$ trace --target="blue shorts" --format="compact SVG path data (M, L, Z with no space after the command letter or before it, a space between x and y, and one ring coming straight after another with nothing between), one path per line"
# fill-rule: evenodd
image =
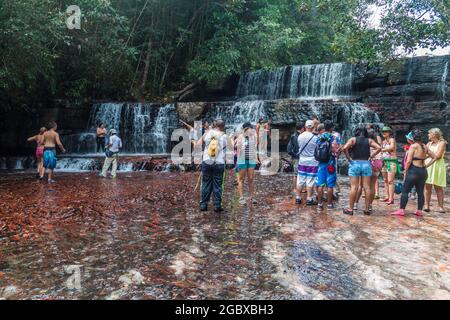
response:
M238 162L237 166L238 170L244 170L251 169L255 169L256 167L257 166L255 161L253 160L245 160L245 162L241 163Z
M318 170L318 172L316 182L317 187L324 187L333 188L336 186L336 182L337 178L336 168L334 164L323 163L319 163ZM329 165L333 165L334 168L334 172L330 174L329 169L328 170Z
M52 170L56 168L57 159L56 156L56 150L52 149L45 149L43 157L43 162L44 168Z
M349 176L352 177L371 177L372 175L372 169L370 161L366 160L354 160L350 162L349 171Z

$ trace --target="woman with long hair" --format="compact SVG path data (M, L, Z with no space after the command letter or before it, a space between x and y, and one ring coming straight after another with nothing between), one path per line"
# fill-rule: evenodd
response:
M416 216L423 216L423 209L425 200L424 193L425 183L428 177L428 173L426 168L425 161L428 157L434 159L435 155L428 147L424 145L422 133L420 130L415 130L406 135L407 139L413 142L409 148L405 164L405 175L400 204L400 209L390 214L392 215L399 216L404 216L406 207L411 190L415 187L417 194L418 203L417 206Z
M386 197L383 201L388 205L394 204L395 182L395 178L400 172L400 166L397 157L397 144L395 139L393 136L393 132L391 128L386 125L382 130L382 148L383 164L382 173L384 180L386 193Z
M246 201L244 197L244 183L247 177L249 191L252 203L256 205L256 200L254 197L254 172L259 161L257 150L257 139L255 131L250 123L245 123L242 128L243 132L238 137L236 141L238 176L238 183L239 201L240 205L245 205Z
M39 179L42 180L44 175L43 157L44 151L44 133L48 130L44 127L43 126L40 130L39 134L36 135L27 139L28 142L35 141L36 143L36 152L35 154L37 162L37 171Z
M441 213L445 213L444 204L444 189L446 186L446 169L444 157L447 145L447 141L444 139L442 131L438 128L429 129L428 136L429 142L427 146L430 151L435 154L435 159L427 159L426 163L427 165L428 177L425 188L425 212L430 212L430 202L433 185L437 195L439 211Z
M381 147L372 139L368 137L368 129L363 125L359 125L354 132L354 137L349 140L343 148L343 151L350 164L349 169L349 173L351 185L349 204L349 208L343 210L343 214L353 215L353 210L361 180L366 194L365 199L365 206L364 215L371 215L370 202L373 192L371 183L372 177L372 169L370 161L372 157L377 155L381 151ZM375 149L371 156L371 148Z

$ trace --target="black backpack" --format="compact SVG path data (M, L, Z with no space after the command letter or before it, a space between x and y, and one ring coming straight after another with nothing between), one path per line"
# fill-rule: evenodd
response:
M320 163L328 163L330 160L332 155L331 150L331 142L329 141L320 141L317 145L315 149L314 156L316 160Z
M287 146L287 151L289 155L293 158L297 158L299 154L298 136L299 136L298 132L295 132L291 137Z

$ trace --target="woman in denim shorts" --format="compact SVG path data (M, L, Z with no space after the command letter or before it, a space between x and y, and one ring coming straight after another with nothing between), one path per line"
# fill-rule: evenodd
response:
M365 198L365 207L364 214L370 215L371 211L369 207L372 197L374 191L371 184L372 174L371 157L375 157L381 150L381 147L372 139L368 138L368 130L363 124L355 128L354 137L350 139L344 147L343 151L350 164L349 169L349 173L351 185L350 198L350 207L342 210L344 214L353 215L353 209L361 179L362 179L362 184L366 193ZM371 148L375 151L371 154Z

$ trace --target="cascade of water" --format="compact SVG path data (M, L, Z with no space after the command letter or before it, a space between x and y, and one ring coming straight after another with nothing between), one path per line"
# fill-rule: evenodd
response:
M213 119L220 119L224 120L226 124L228 129L232 129L239 130L242 125L246 122L249 122L254 124L261 118L266 118L265 103L263 100L254 100L252 101L239 101L235 103L231 106L227 105L217 105L212 111L209 117Z
M450 60L449 60L445 63L444 68L443 75L441 79L441 96L443 101L445 102L446 100L446 95L447 83L446 85L448 74L449 64Z
M138 103L136 104L131 104L127 105L123 121L124 125L124 136L123 138L126 142L125 151L136 153L145 153L151 143L151 136L150 132L153 124L154 124L152 117L152 110L157 105L151 104L144 104Z
M369 124L369 123L377 125L381 128L382 124L378 115L378 114L367 108L363 104L359 103L344 103L343 105L333 112L333 119L332 119L334 123L343 123L343 129L341 133L344 139L349 139L352 135L357 126L361 124Z
M258 99L271 100L285 98L324 99L346 96L350 96L352 92L353 78L353 66L349 64L339 63L334 63L330 64L306 65L279 68L269 71L264 71L260 70L243 74L239 81L236 95L241 98L250 97L257 97ZM289 69L290 75L286 77Z
M96 104L92 106L91 114L88 127L90 129L95 129L100 123L104 123L109 129L117 129L120 133L120 128L122 116L122 111L124 104L120 103L99 103L101 104Z
M14 170L24 170L23 159L17 158L19 159L16 159L15 163Z
M174 104L168 104L162 107L161 107L159 111L153 128L152 133L156 139L156 153L167 153L168 147L168 143L170 138L169 133L169 127L173 118L171 115L175 113L176 107Z

